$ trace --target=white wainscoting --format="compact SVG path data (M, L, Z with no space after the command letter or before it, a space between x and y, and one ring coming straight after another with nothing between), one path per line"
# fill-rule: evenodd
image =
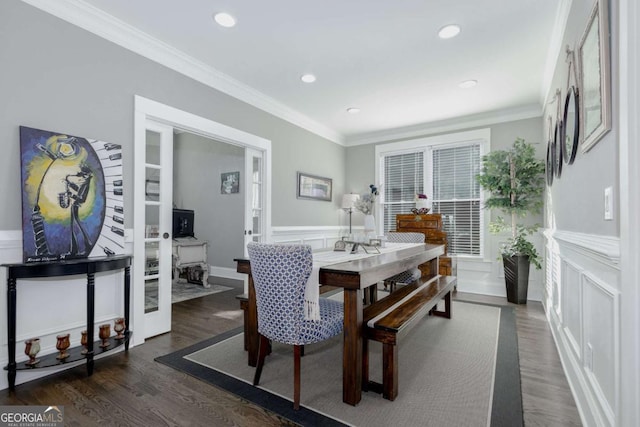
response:
M620 243L619 238L561 231L545 230L546 241L545 256L546 266L545 309L562 362L584 424L590 426L617 426L620 412L620 319L621 277L619 264L620 258Z
M348 233L346 227L334 226L290 226L288 227L272 227L272 235L271 242L276 243L309 244L314 250L319 249L333 247L336 242ZM359 227L353 227L355 231Z

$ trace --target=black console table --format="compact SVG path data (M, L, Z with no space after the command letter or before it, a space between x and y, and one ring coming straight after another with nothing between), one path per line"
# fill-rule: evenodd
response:
M27 370L67 364L79 360L86 359L87 372L89 376L93 373L95 347L99 348L100 340L94 341L95 287L95 273L124 269L124 298L125 338L117 341L114 337L110 337L110 345L106 350L100 349L99 352L105 352L124 344L127 352L131 332L129 328L130 288L130 275L131 255L118 255L115 256L65 260L52 262L8 264L3 264L7 269L8 356L9 362L5 368L8 372L9 389L14 390L17 370ZM30 366L23 363L17 364L15 355L16 345L16 318L17 308L16 293L17 279L67 276L72 275L86 275L87 281L87 353L81 354L82 346L68 349L69 357L61 361L56 358L56 353L42 356L37 366Z

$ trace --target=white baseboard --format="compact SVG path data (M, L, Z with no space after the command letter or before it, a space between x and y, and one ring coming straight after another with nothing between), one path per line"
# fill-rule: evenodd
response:
M247 275L242 273L238 273L235 269L224 267L209 266L209 275L212 276L224 278L244 281Z

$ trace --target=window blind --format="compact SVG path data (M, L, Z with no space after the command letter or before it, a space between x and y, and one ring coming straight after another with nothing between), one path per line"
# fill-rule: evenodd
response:
M433 185L432 212L442 214L444 231L448 232L448 251L453 254L481 255L481 220L480 216L481 202L481 194L480 187L475 178L480 172L480 144L473 144L446 148L434 147L432 153L433 175Z
M395 219L397 214L410 213L415 206L414 198L417 193L424 193L424 150L415 152L384 156L384 195L383 212L384 222L383 227L385 233L396 229Z

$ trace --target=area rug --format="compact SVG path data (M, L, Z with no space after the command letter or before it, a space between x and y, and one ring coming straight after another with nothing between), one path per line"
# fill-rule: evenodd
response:
M293 380L292 347L274 343L272 353L266 360L259 388L251 385L255 369L247 366L241 328L231 331L156 360L244 398L301 425L410 426L523 426L517 339L513 308L455 301L453 305L453 319L426 317L401 339L399 350L399 395L393 403L372 392L363 392L361 401L356 407L342 403L342 335L321 343L306 346L302 363L301 410L292 410ZM371 343L370 378L381 382L381 349L378 343Z
M210 287L206 288L199 284L184 282L173 281L172 286L172 304L208 295L223 292L234 288L210 282ZM158 301L158 291L157 282L149 281L145 288L145 310L147 311L157 307Z

